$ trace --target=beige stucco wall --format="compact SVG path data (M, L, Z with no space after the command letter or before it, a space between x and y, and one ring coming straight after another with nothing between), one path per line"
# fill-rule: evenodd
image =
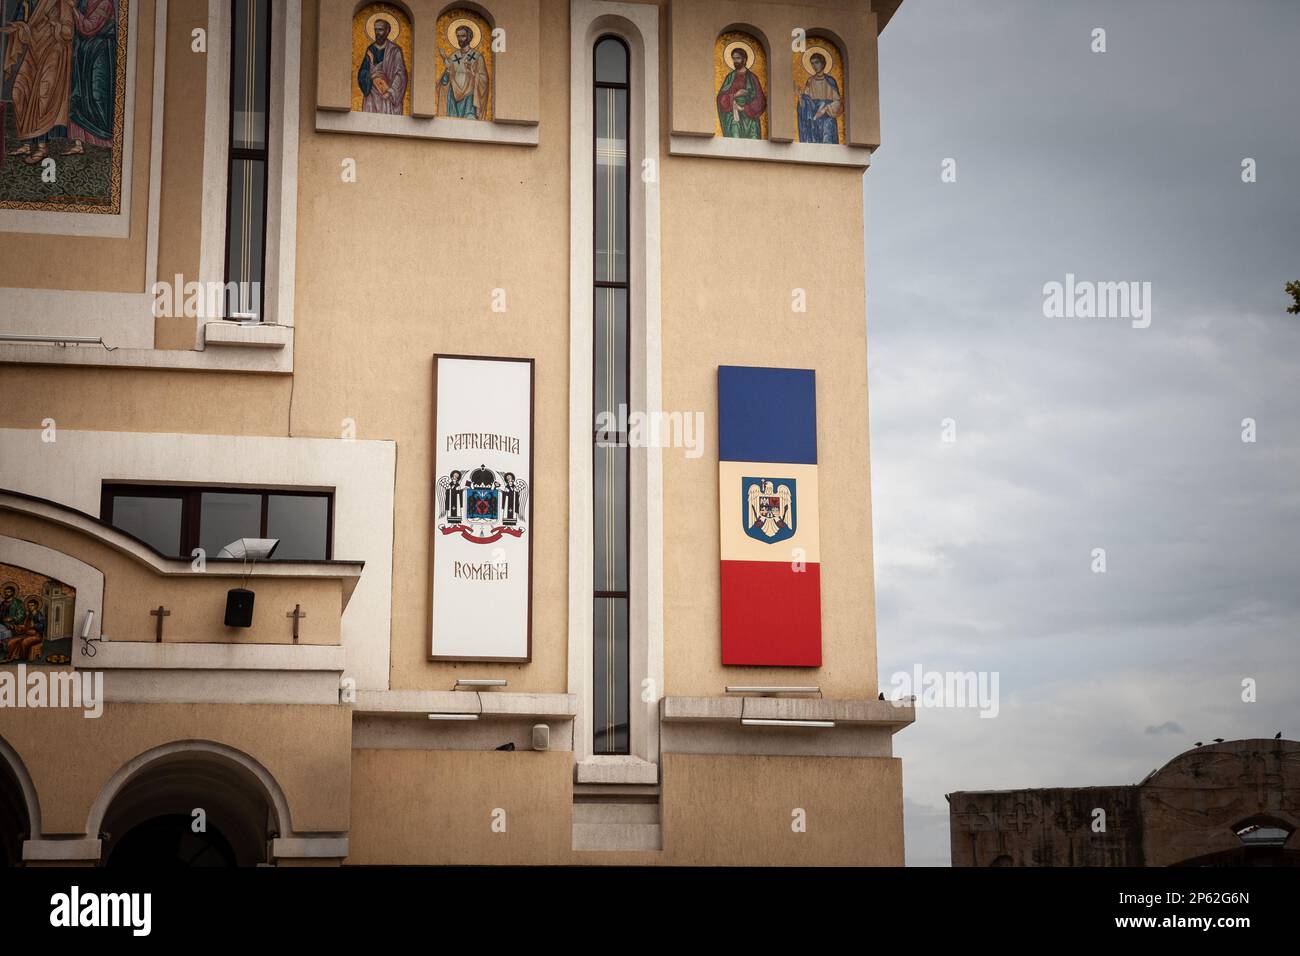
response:
M903 865L901 765L895 758L869 758L665 755L662 806L662 852L572 852L571 847L571 779L568 753L386 750L354 751L352 798L359 811L352 816L348 865L479 864L678 865ZM493 832L493 812L505 810L506 832ZM804 810L806 832L793 832L794 809Z
M665 680L667 694L718 695L726 684L820 684L825 696L876 696L876 674L867 420L862 174L852 170L669 157L663 163L663 239L664 407L706 411L705 454L692 461L679 452L665 453ZM818 669L722 668L719 650L720 591L718 562L716 368L721 364L815 368L817 375L823 666ZM728 275L718 264L740 252L751 267ZM806 290L807 313L791 309L794 289Z
M39 797L44 834L83 834L92 802L115 772L135 756L176 740L205 740L223 744L247 754L268 770L285 794L296 833L346 831L349 818L351 735L351 711L345 706L156 704L144 705L109 703L99 718L87 719L79 709L0 709L0 735L15 749L25 765Z
M540 864L565 862L570 846L571 754L564 752L504 752L385 750L356 750L352 766L352 795L359 812L352 814L348 865ZM494 811L504 810L505 832L493 832Z
M304 84L300 149L300 184L309 184L299 207L294 435L336 436L345 417L356 421L357 437L394 439L399 444L394 549L400 555L393 584L393 688L444 689L464 673L508 677L511 691L563 692L566 684L568 324L568 104L567 57L551 56L542 66L543 135L538 148L323 134L314 132L314 85ZM432 471L432 357L436 352L535 357L536 363L535 477L532 490L534 549L533 663L529 665L429 663L429 541ZM567 16L542 17L542 48L567 50ZM345 157L357 161L358 183L343 183L339 166ZM315 30L304 30L303 61L315 62ZM505 291L507 312L492 312L493 289ZM358 243L357 228L375 224L370 242ZM313 4L306 4L303 19L315 23ZM348 344L360 332L365 346Z
M665 863L680 865L904 865L901 763L897 758L858 758L770 756L720 756L665 754L662 808ZM792 829L795 809L804 810L805 833Z
M201 237L204 126L205 122L207 55L192 51L192 30L207 24L207 0L169 0L165 88L166 104L163 137L162 177L160 194L158 280L172 283L178 273L188 282L198 278ZM161 317L155 319L155 348L194 348L194 319Z

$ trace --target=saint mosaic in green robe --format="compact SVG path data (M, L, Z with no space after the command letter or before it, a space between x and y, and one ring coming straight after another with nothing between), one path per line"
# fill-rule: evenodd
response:
M762 139L762 117L766 108L766 97L758 76L748 68L748 54L738 44L731 49L732 69L722 83L717 95L717 109L722 132L725 137L755 139Z

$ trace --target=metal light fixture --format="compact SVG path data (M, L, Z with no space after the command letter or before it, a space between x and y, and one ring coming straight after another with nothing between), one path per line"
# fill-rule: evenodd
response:
M466 721L475 721L479 719L479 714L443 713L428 713L427 718L431 720Z
M228 558L243 559L248 561L269 560L280 543L278 538L241 538L230 543L221 548L217 555L218 558Z
M507 686L507 679L457 679L455 683L456 687L478 688L489 687L502 687Z
M741 723L746 726L796 727L805 728L835 728L835 721L786 719L743 718Z
M747 694L762 695L785 694L820 694L820 685L799 686L798 685L774 686L727 685L725 689L727 694Z
M105 344L102 337L82 336L58 336L31 334L9 333L0 333L0 342L7 342L27 344L56 344L61 346L76 345L98 345L109 351L115 350L115 347L110 347Z

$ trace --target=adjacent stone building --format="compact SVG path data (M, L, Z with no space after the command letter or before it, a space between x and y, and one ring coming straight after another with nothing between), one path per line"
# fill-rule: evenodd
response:
M1183 753L1136 785L1124 786L956 792L949 794L952 866L1129 866L1300 865L1300 741L1278 739L1248 739L1205 745Z

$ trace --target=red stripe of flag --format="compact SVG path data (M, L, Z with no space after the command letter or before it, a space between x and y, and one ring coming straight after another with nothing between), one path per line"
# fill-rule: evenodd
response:
M730 665L817 667L821 665L820 616L820 565L813 563L802 565L803 570L796 571L792 562L725 561L721 561L722 664Z

